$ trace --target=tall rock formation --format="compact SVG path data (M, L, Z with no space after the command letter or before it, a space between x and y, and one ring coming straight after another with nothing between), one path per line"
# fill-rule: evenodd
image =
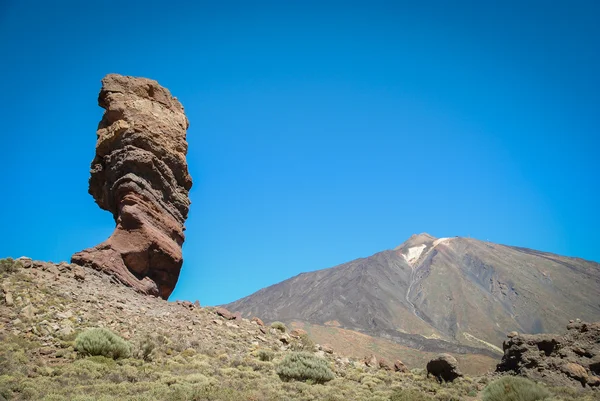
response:
M101 208L112 213L116 223L115 231L107 240L96 246L72 255L72 263L89 266L112 274L121 282L143 293L168 298L176 284L183 261L181 248L184 241L184 223L187 217L190 204L188 193L192 185L186 162L187 145L186 132L189 124L180 102L154 80L110 74L103 78L98 102L105 112L97 130L96 154L91 166L91 176L89 182L89 192Z

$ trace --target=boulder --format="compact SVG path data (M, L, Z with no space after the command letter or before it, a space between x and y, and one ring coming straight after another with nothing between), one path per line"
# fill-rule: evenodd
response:
M394 364L394 371L397 372L405 373L409 372L409 369L405 366L403 362L399 360L396 360Z
M391 365L383 358L380 358L378 362L379 368L384 370L391 371L392 369Z
M307 335L307 333L305 330L298 328L299 329L295 329L290 332L290 336L294 337L295 338L299 338L304 335Z
M226 309L222 307L217 307L215 310L216 314L226 319L227 320L232 320L236 319L236 316L232 313Z
M561 370L570 377L584 384L587 382L588 376L586 369L582 366L576 363L570 362L562 366Z
M94 198L99 207L110 212L116 223L115 231L107 240L96 246L74 254L71 260L74 264L90 267L113 275L118 281L133 288L142 293L154 295L167 299L175 287L183 261L181 248L184 241L184 223L187 218L190 202L188 195L192 182L186 163L187 144L186 131L189 125L181 103L154 80L110 74L103 78L98 103L105 111L97 131L96 155L91 164L91 176L89 182L89 192Z
M432 375L438 379L438 381L452 382L457 378L463 376L458 367L458 363L456 359L452 356L444 353L445 354L440 354L435 358L429 361L426 366L427 372L427 376Z
M370 355L372 356L368 356L363 359L364 364L368 367L376 367L378 366L378 362L376 356L374 355Z
M335 353L331 345L327 344L324 344L319 347L324 353L331 354Z
M259 318L257 317L253 317L251 320L251 321L256 322L257 325L263 327L265 326L263 321Z

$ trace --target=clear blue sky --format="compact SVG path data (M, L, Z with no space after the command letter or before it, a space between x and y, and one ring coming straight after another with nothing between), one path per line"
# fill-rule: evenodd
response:
M600 9L597 1L492 1L382 2L273 1L207 2L11 1L0 1L0 69L2 82L0 144L1 218L0 256L26 256L51 261L69 260L70 254L103 241L114 230L112 215L98 208L87 191L90 163L94 155L95 130L103 112L96 104L101 77L112 72L156 79L182 101L190 121L188 163L194 183L182 274L172 299L200 300L203 305L226 303L304 271L328 267L396 246L413 233L427 232L435 236L467 236L600 261L599 233L600 219Z

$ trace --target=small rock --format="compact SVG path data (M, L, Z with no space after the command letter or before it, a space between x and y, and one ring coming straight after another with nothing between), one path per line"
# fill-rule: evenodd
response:
M85 281L86 277L85 273L84 273L83 269L79 268L78 268L74 270L74 278L78 281Z
M49 355L53 353L55 351L52 348L48 347L43 347L38 350L38 351L40 355Z
M251 320L253 321L251 322L255 322L258 325L262 327L264 327L265 326L263 321L261 319L257 317L253 317Z
M513 338L518 336L518 332L514 331L512 331L507 334L508 339L509 338Z
M221 320L215 319L211 321L213 322L213 323L220 326L224 324L223 323Z
M72 270L71 269L71 265L65 262L60 262L57 267L60 272L64 272Z
M280 340L283 344L287 344L286 345L290 343L290 336L286 333L284 333L279 336L279 342Z
M36 309L30 304L26 306L21 310L21 314L25 319L30 320L32 320L35 316Z
M320 346L320 350L321 350L326 353L331 354L333 354L334 351L331 345L327 344L324 344Z
M5 302L8 307L9 305L9 307L14 305L14 302L13 297L11 292L5 291L5 296L4 294L5 300Z
M391 371L392 369L390 365L384 358L380 358L378 362L379 368L384 370Z
M73 328L69 325L64 325L58 332L58 334L63 337L67 337L71 335L75 332Z
M50 273L55 276L61 275L60 274L61 272L56 265L52 264L48 264L50 265L46 268L46 271Z
M221 316L227 320L231 320L235 319L235 316L230 312L226 309L221 307L217 307L214 311L218 314L217 315Z
M295 329L291 331L290 334L292 337L299 338L304 335L307 335L307 333L305 330L301 329Z
M200 302L197 300L195 300L193 304L195 307L200 308L201 306Z
M32 267L33 265L32 259L28 257L23 256L16 259L16 260L20 262L23 267L23 268L28 269Z
M576 363L568 363L562 366L561 370L569 376L576 380L581 382L583 384L587 382L588 376L586 369L582 366Z
M377 367L377 359L374 354L369 357L365 357L363 360L364 364L369 367Z
M405 373L409 372L409 370L401 360L396 360L396 362L394 364L394 371L397 372Z
M64 312L58 312L56 315L57 318L62 319L69 319L73 316L73 312L70 310L68 310Z

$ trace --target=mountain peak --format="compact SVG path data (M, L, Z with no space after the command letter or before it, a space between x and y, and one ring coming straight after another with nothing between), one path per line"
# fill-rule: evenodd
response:
M424 245L428 247L438 238L434 237L427 233L421 233L419 234L414 234L409 237L410 238L395 248L393 249L396 250L406 249L410 248L417 247Z

